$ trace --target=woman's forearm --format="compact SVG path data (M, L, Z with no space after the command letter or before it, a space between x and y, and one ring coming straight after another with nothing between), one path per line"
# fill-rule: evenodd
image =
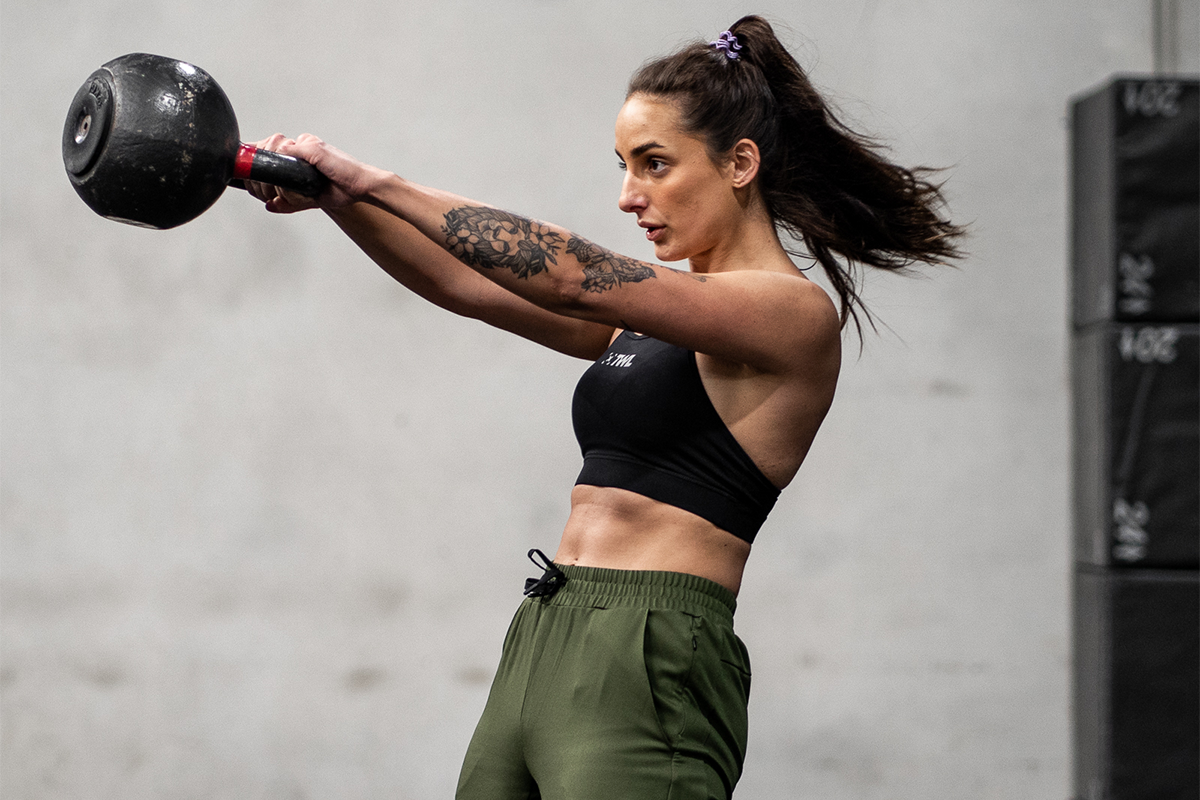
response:
M635 261L612 254L562 228L471 201L450 193L421 186L389 173L373 184L366 201L400 218L454 258L497 285L551 312L574 315L587 307L588 294L596 295L616 286L655 277L653 272Z
M479 282L485 280L453 258L416 228L384 209L365 203L356 204L329 211L328 215L359 248L394 279L418 295L451 312L468 316L475 316L472 299L478 296Z
M364 203L328 211L329 216L377 265L405 287L434 304L459 315L479 320L571 356L592 360L604 351L612 334L611 328L551 313L494 284L457 259L413 226L386 210Z

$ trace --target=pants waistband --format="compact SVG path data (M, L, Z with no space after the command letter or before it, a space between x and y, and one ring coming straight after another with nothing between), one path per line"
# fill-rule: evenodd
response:
M627 570L555 564L567 576L567 581L555 595L546 601L553 605L625 605L683 609L690 605L727 613L732 618L736 608L736 596L726 588L706 578L679 572Z

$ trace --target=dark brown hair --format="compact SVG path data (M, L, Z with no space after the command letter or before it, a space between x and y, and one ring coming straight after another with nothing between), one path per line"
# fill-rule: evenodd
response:
M874 324L858 293L858 264L899 272L914 262L939 263L962 255L955 242L964 231L938 214L944 202L939 185L927 180L935 169L898 167L884 157L879 143L848 128L837 117L763 17L746 16L729 28L740 47L736 59L708 43L698 42L642 66L631 79L627 93L666 98L678 103L685 130L703 136L713 157L728 153L740 139L754 140L761 153L758 187L778 230L804 243L809 255L822 266L839 297L842 325L852 318L861 336L858 309Z

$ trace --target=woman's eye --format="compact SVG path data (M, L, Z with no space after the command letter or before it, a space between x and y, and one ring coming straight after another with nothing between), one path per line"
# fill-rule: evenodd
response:
M618 169L622 171L626 171L627 170L627 166L625 162L623 161L619 161L618 164Z
M665 162L657 159L650 159L648 163L648 168L650 172L660 172L667 167L666 166Z

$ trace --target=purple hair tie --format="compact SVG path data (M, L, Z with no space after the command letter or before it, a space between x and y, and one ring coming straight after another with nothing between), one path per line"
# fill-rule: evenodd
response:
M738 52L742 49L741 45L737 42L737 37L727 30L721 33L717 40L709 43L712 47L723 52L729 60L739 60Z

